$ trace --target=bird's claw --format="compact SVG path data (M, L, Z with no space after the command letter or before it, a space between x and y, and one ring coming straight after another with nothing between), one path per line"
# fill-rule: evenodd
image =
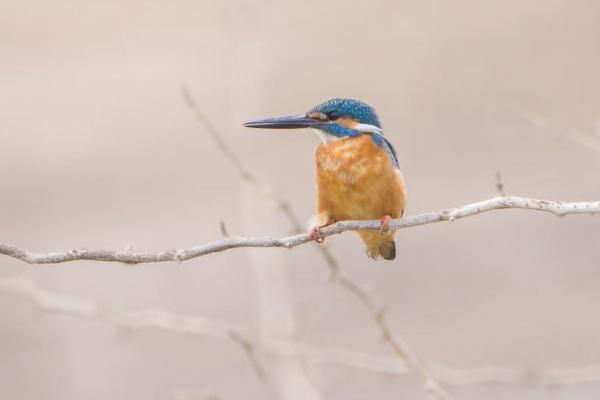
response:
M384 215L381 220L380 231L381 234L388 232L389 228L389 223L391 220L392 219L390 215Z
M317 227L313 227L311 230L310 235L312 239L318 243L323 243L325 239L321 234L319 228Z

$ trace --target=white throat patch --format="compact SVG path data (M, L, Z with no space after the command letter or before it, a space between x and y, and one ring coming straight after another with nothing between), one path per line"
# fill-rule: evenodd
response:
M318 136L322 143L326 144L338 140L343 139L343 137L339 137L322 130L314 128L307 128ZM354 126L352 129L360 132L367 133L374 133L383 134L384 130L374 125L368 124L362 124L362 123Z
M318 136L322 143L326 144L331 142L333 141L340 140L341 138L322 130L314 128L309 128L309 130L316 134Z

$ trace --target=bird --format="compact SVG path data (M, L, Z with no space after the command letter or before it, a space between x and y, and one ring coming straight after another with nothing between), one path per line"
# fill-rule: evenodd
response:
M307 128L316 133L320 140L316 153L316 214L309 220L311 237L318 242L325 240L320 235L320 229L336 222L346 220L369 220L378 219L382 222L380 231L361 230L357 231L365 245L366 254L373 259L393 260L396 256L395 230L390 230L388 225L391 219L401 218L404 213L407 194L405 182L400 168L396 151L384 134L379 118L374 108L362 101L346 98L334 98L313 107L304 114L263 119L244 123L245 128L292 129Z

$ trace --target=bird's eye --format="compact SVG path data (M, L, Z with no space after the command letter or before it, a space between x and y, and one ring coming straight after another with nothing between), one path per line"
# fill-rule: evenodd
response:
M321 112L312 112L308 114L307 113L307 117L312 119L324 122L328 121L328 116L325 114Z
M334 121L340 118L340 116L339 112L334 110L328 113L327 112L327 116L329 120L330 121Z

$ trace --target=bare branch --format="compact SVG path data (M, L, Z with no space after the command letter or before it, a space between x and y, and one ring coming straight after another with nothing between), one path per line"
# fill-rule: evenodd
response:
M238 327L196 316L180 315L157 309L153 309L135 312L125 312L112 309L89 300L51 292L38 287L31 281L21 278L8 278L0 280L0 290L20 295L26 298L39 308L46 311L65 314L86 319L95 319L104 321L126 329L134 329L155 328L179 333L199 335L232 341L241 347L257 377L263 382L276 398L265 370L256 353L254 344L249 338L249 334Z
M198 316L180 315L159 309L128 312L113 309L87 299L56 293L43 289L31 281L18 277L0 279L0 291L22 297L43 311L105 322L121 328L134 330L143 329L157 329L178 334L186 334L229 341L241 346L247 356L257 376L262 380L265 373L258 356L265 354L283 357L295 357L300 353L312 365L334 366L390 375L404 375L414 373L400 357L393 358L335 348L318 347L304 343L290 343L266 338L259 344L254 341L247 328L212 320ZM426 365L436 380L450 386L469 386L481 384L497 383L542 386L556 385L560 386L596 382L600 382L600 366L596 365L566 369L532 370L495 366L491 366L469 369L453 369L438 363L432 362ZM390 332L389 327L385 327L386 332Z
M211 389L203 390L176 389L172 391L172 399L175 400L219 400L222 398Z
M242 247L277 247L292 248L313 241L309 233L302 233L290 236L277 238L265 237L246 237L228 238L203 245L186 249L155 252L141 252L79 249L52 253L36 253L7 244L0 243L0 254L21 260L30 264L53 264L79 260L130 263L128 264L174 261L183 261L214 253ZM451 221L476 215L493 210L512 208L533 210L547 212L560 216L574 214L594 214L600 212L600 201L588 202L563 202L548 200L543 200L512 196L504 196L465 205L461 207L428 213L392 220L389 225L391 229L402 229L445 221ZM365 220L363 221L342 221L321 230L321 236L326 237L348 231L365 230L380 230L380 220Z
M600 152L600 122L598 121L595 123L591 131L583 131L571 128L565 128L553 123L546 117L534 112L520 112L519 116L539 131L550 135L560 140L566 139L595 151Z
M236 169L236 170L243 179L251 182L255 182L257 181L253 174L249 170L245 168L237 155L227 144L223 139L218 131L212 123L197 105L194 99L186 86L182 86L181 91L182 97L186 104L194 113L197 121L203 125L206 131L216 143L220 152L225 156Z

